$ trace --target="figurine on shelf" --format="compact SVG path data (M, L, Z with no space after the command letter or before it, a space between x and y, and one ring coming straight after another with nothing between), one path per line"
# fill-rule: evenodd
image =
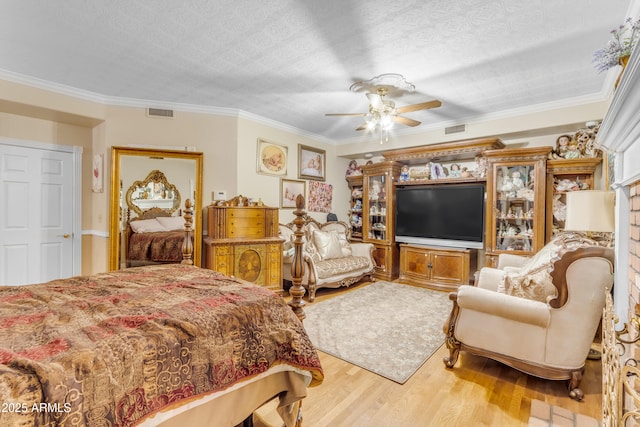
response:
M524 188L524 182L521 177L521 172L518 170L512 172L511 176L512 180L513 188L516 191L520 190Z
M582 153L580 152L578 142L574 140L571 140L565 153L564 154L564 158L567 159L576 159L582 157Z
M369 200L372 200L377 201L379 197L379 193L381 192L382 188L381 182L375 179L371 181L371 187L369 195Z
M474 176L478 178L485 178L487 173L487 162L486 157L480 154L479 154L475 156L476 168L473 173Z
M565 221L566 217L566 205L561 199L561 194L557 194L553 196L552 210L554 218L559 221Z
M559 192L565 192L581 190L579 184L575 181L570 180L565 178L566 179L561 179L556 181L555 184L555 190Z
M511 177L507 175L501 178L500 184L499 186L499 190L503 192L508 192L513 190L513 186Z
M409 168L407 165L403 165L405 166L402 166L401 171L399 178L399 181L407 181L410 179L409 174Z
M455 163L450 166L449 178L457 178L461 177L461 165Z
M440 163L431 162L429 163L430 167L430 173L431 179L441 179L446 178L446 174L444 169Z
M517 227L513 226L509 226L506 231L505 235L508 237L514 237L519 233L519 229Z
M356 161L357 160L351 160L349 163L346 173L346 176L351 176L362 175L362 172Z
M553 159L564 158L566 157L566 153L573 138L569 135L564 134L559 136L556 141L556 145L555 149L551 152L549 157Z

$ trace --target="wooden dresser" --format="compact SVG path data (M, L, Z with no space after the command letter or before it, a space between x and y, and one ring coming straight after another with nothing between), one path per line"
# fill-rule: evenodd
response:
M208 206L207 219L207 226L208 236L204 238L205 252L205 267L232 276L258 284L282 294L282 264L283 240L278 237L278 209L264 206Z

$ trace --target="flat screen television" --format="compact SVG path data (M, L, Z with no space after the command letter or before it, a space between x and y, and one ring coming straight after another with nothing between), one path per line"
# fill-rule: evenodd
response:
M396 241L406 243L462 248L482 249L484 245L485 195L485 183L473 183L471 184L459 184L412 186L397 186L396 191Z

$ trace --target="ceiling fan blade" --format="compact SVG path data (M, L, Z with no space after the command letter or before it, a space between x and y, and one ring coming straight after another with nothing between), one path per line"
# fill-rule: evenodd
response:
M326 113L325 116L365 116L368 114L366 113Z
M439 107L441 106L441 101L437 100L434 100L421 103L409 105L401 107L397 107L396 110L398 114L403 114L409 112L427 109Z
M384 104L380 95L375 93L367 93L366 97L367 96L369 100L371 107L375 110L381 110L385 108Z
M393 116L392 119L394 122L413 127L420 125L421 123L420 121L414 120L406 117L398 116Z
M355 129L356 131L365 130L367 128L367 124L365 123L359 126L359 127Z

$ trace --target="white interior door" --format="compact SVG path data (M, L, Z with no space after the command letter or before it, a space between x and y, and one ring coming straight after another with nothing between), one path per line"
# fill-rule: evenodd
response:
M80 222L74 211L75 198L76 156L74 152L28 146L3 144L0 140L0 285L17 285L42 282L59 278L69 277L77 273L78 269L74 255L74 247L81 240L75 222Z

